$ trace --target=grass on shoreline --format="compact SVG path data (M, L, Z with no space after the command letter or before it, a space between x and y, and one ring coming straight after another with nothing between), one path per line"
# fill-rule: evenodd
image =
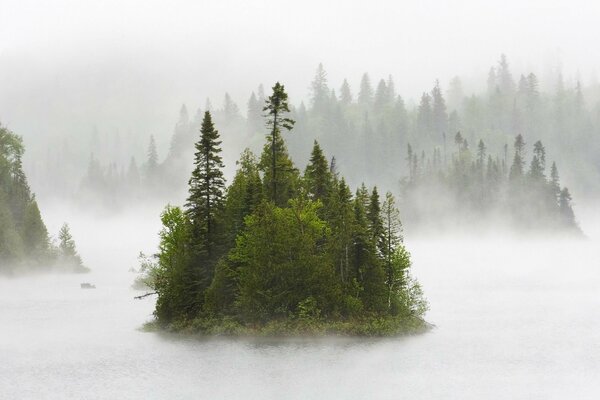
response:
M144 331L176 333L186 335L197 335L207 337L297 337L306 336L319 337L332 336L355 337L388 337L417 334L426 332L434 326L420 318L412 316L404 317L372 316L363 318L331 321L310 318L282 319L272 320L262 324L244 324L230 317L220 317L198 318L191 320L174 323L167 326L162 326L155 321L148 322L142 327Z

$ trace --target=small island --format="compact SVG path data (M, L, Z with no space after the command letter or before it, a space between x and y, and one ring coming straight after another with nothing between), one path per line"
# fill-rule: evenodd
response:
M430 325L422 319L428 307L420 285L410 272L410 255L403 243L401 224L394 197L388 192L382 201L376 187L369 191L364 184L353 194L343 178L337 175L334 158L329 163L316 140L307 166L303 174L295 167L288 154L281 131L292 131L295 122L288 117L289 107L284 86L277 82L264 107L269 130L262 155L258 160L248 149L242 153L233 182L226 188L223 172L219 134L208 111L204 114L200 138L196 145L194 168L189 183L189 196L184 207L167 206L161 216L163 226L158 253L153 258L143 258L144 282L153 289L145 295L157 294L154 326L171 331L212 335L324 335L386 336L426 331Z

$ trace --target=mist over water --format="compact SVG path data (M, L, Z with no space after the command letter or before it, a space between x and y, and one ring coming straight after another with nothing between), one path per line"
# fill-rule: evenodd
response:
M26 0L0 0L0 126L23 138L24 152L1 142L10 132L0 129L0 274L0 297L0 400L9 399L319 399L512 399L596 399L600 397L600 210L597 199L600 194L600 50L590 43L598 36L599 6L586 0L481 2L476 0L401 2L315 1L296 2L223 0L216 2L126 0L33 2ZM260 157L268 130L263 108L275 81L285 85L295 126L282 135L296 168L303 171L317 140L324 150L325 170L345 179L352 192L362 183L397 196L406 249L411 253L411 275L418 279L431 308L424 318L435 327L425 334L390 338L207 338L143 331L144 323L154 320L155 296L133 299L146 292L133 289L139 253L156 253L165 204L184 205L203 116L210 110L220 135L225 179L232 184L239 155L246 146ZM48 254L61 251L57 234L66 222L89 274L55 273L66 265L44 264L36 275L12 259L4 266L3 251L24 249L27 233L36 231ZM26 220L23 205L36 205ZM260 166L259 187L267 182ZM55 242L49 247L45 226ZM84 281L96 287L82 290Z
M83 275L44 275L0 280L0 355L0 398L50 399L139 398L347 399L448 398L477 399L594 399L600 391L600 321L595 317L600 304L597 268L600 262L596 211L580 210L588 240L484 238L443 236L407 238L407 245L413 254L414 274L419 277L432 307L426 318L437 327L425 335L378 340L336 339L219 339L207 340L143 332L139 328L152 317L154 299L132 300L139 293L130 287L135 275L127 270L136 264L138 250L150 251L156 246L159 208L105 219L71 214L73 232L77 235L80 252L93 272ZM49 227L62 223L66 210L56 208L46 213ZM86 280L98 286L95 290L83 290L78 286Z

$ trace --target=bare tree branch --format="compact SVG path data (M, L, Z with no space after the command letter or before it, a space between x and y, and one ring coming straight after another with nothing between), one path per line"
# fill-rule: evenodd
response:
M141 299L146 297L149 296L154 295L159 293L157 292L149 292L151 293L147 293L139 296L135 296L134 299Z

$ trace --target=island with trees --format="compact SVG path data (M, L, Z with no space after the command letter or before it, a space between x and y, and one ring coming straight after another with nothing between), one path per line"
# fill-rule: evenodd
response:
M59 242L57 245L52 242L42 218L35 196L31 191L22 167L22 159L24 148L21 138L0 125L0 274L10 275L22 272L51 271L87 272L88 268L84 266L82 261L76 250L75 244L68 225L64 224L58 235Z
M328 161L318 143L314 142L309 162L303 173L292 163L282 133L293 129L295 122L289 115L288 99L283 85L276 83L264 106L268 135L259 159L248 149L242 153L235 176L229 186L225 184L219 134L208 110L203 115L200 138L195 145L194 167L189 183L189 195L184 207L167 206L161 216L163 226L158 253L152 258L145 258L143 264L148 278L145 282L157 296L153 325L168 330L209 335L275 335L328 334L379 336L425 331L429 326L422 317L429 307L420 285L411 274L410 255L403 243L401 222L394 197L389 191L381 199L376 187L369 191L363 183L354 194L336 169L334 159Z

